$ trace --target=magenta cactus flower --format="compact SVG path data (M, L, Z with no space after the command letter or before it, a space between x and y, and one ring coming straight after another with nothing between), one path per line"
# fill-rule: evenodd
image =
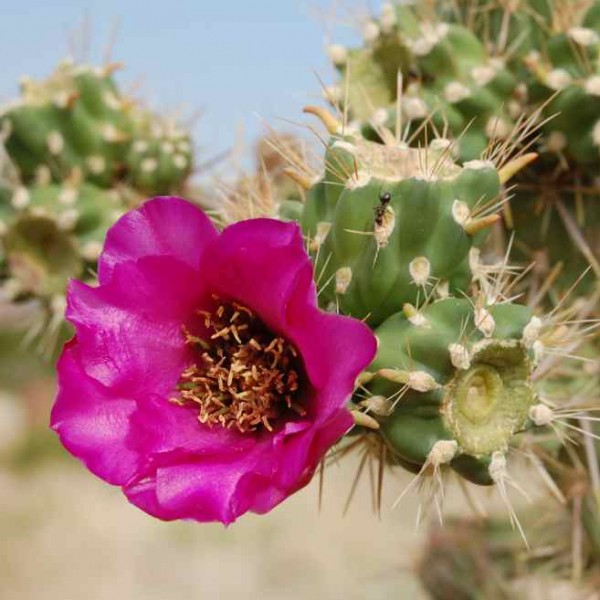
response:
M267 219L255 219L234 224L219 233L201 210L180 198L156 198L122 217L109 231L99 263L97 288L71 281L66 315L77 331L65 348L58 364L59 387L50 422L64 446L96 475L111 484L121 486L129 501L148 513L164 520L183 519L229 523L248 511L264 513L308 483L327 450L354 424L346 405L358 374L371 362L376 350L375 337L362 322L318 310L312 269L298 225Z

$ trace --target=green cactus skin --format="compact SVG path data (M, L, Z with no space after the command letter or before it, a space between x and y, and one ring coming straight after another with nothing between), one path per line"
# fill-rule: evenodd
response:
M343 313L359 318L368 318L368 323L374 326L401 309L406 302L417 303L431 294L434 287L441 293L466 290L470 280L468 257L471 248L481 244L485 237L484 229L494 221L493 206L501 191L500 174L491 162L473 161L459 168L448 156L448 150L437 140L427 149L419 150L385 146L347 135L332 137L325 157L326 173L308 192L301 224L315 255L315 269L320 281L320 300L325 307L332 302ZM479 218L482 209L486 217Z
M452 442L455 446L446 461L466 479L479 484L493 484L489 469L494 455L508 450L515 434L530 427L529 410L537 402L531 379L534 359L527 337L527 325L531 322L532 314L528 308L511 304L501 304L485 309L475 309L468 299L447 298L436 301L419 311L407 306L404 312L392 316L375 329L379 344L377 357L368 370L377 374L366 386L370 397L394 399L401 396L391 414L379 416L381 434L394 455L418 468L430 461L432 451L437 442ZM363 405L369 406L368 396Z
M192 149L188 133L121 96L113 77L114 65L101 68L74 64L65 60L46 81L23 80L21 97L3 110L0 116L0 125L6 139L5 145L9 156L18 169L24 184L62 182L74 179L83 180L98 186L108 188L119 182L127 183L149 196L178 190L192 170Z
M138 110L134 116L134 140L126 157L127 173L127 182L135 188L149 195L170 193L180 188L182 183L190 173L193 165L193 151L189 134L174 122L164 118L160 118L145 110Z

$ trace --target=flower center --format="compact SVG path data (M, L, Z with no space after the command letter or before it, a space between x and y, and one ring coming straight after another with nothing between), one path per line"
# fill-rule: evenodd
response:
M286 340L270 331L260 319L248 308L235 302L218 304L213 311L198 311L204 318L204 323L207 333L205 337L194 336L187 329L183 329L186 343L198 349L199 357L196 363L183 372L178 387L181 395L173 401L179 404L196 404L199 409L198 420L210 426L218 425L228 428L236 427L242 433L257 431L264 428L271 432L276 421L290 414L306 415L306 411L298 402L300 383L301 364L296 349Z

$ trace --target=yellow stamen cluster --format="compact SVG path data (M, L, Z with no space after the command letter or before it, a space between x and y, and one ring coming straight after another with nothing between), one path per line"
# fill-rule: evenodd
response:
M183 327L186 343L198 349L200 354L198 361L183 372L179 384L180 395L173 402L185 405L193 403L199 406L199 421L210 426L218 425L228 428L236 427L242 434L264 428L272 432L274 422L289 411L301 415L306 413L305 409L297 403L300 383L299 370L300 363L296 349L285 339L272 333L251 310L235 302L219 304L214 311L200 311L207 333L201 337L193 335Z

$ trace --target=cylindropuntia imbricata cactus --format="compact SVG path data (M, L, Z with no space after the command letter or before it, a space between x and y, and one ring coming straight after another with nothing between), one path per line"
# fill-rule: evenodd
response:
M160 116L152 114L149 110L121 94L113 76L117 64L99 67L63 61L47 80L37 82L27 78L21 82L21 97L3 109L0 120L7 152L19 171L24 184L65 181L75 177L102 187L111 187L118 183L126 183L148 195L165 193L179 190L191 172L193 159L189 133L179 126Z

